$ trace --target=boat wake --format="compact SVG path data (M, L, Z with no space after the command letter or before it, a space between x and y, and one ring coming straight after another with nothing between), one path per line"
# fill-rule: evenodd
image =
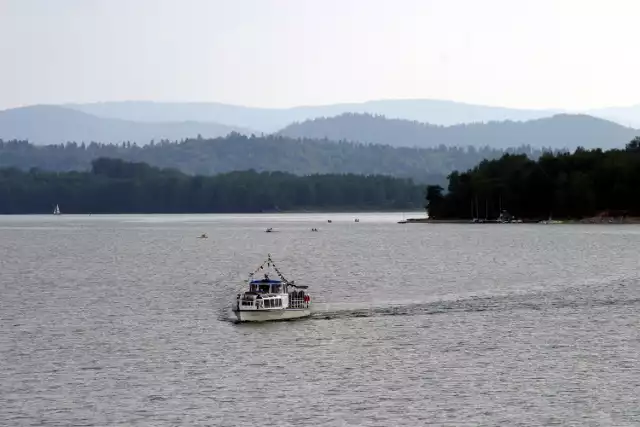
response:
M634 306L640 306L640 290L636 285L638 281L612 284L569 288L551 292L534 292L510 295L470 297L453 300L445 300L406 304L391 304L384 306L363 307L359 304L333 310L328 303L325 310L319 303L313 310L312 319L334 320L335 319L365 317L437 315L465 312L503 312L520 310L539 311L573 308L577 309L588 308Z

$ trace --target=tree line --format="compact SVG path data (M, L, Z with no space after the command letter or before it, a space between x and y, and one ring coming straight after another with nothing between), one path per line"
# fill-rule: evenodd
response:
M212 176L188 175L174 169L161 169L139 162L127 162L120 159L101 158L91 161L91 171L52 172L33 169L26 171L15 168L0 169L0 214L51 213L57 203L63 213L251 213L296 210L397 210L419 209L423 207L424 186L407 179L378 175L361 176L352 174L318 174L302 176L281 172L236 171Z
M0 167L14 167L25 170L36 168L52 171L89 171L93 160L102 157L117 158L128 161L146 163L152 166L177 169L191 175L211 175L239 170L274 171L285 171L298 175L321 174L378 174L412 179L416 182L445 185L447 175L454 170L465 170L474 166L483 159L495 159L507 152L525 154L533 159L539 157L543 152L527 146L506 150L501 150L488 147L457 147L413 148L345 142L332 142L327 140L293 139L280 136L246 136L232 132L228 137L211 139L197 138L171 142L166 139L141 146L128 142L119 144L85 143L70 142L63 145L36 146L26 141L0 141Z
M624 149L604 151L600 149L587 150L579 148L573 153L547 153L535 161L523 155L506 154L499 159L482 161L475 167L465 172L453 172L448 177L448 190L446 194L440 185L427 186L426 197L429 215L437 219L487 218L496 219L503 210L519 218L530 219L545 219L550 218L580 219L602 215L625 216L640 216L640 137L635 137Z

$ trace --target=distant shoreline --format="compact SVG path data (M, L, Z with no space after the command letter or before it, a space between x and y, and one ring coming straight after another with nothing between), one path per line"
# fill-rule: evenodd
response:
M157 212L63 212L59 216L84 216L115 215L253 215L304 214L325 214L329 215L366 214L414 214L418 210L400 210L368 209L362 210L354 209L347 209L343 210L290 210L274 211L252 212ZM0 213L0 216L40 216L44 215L57 216L49 212L31 212L29 213Z
M574 219L567 219L553 220L547 225L580 225L584 224L601 225L636 225L640 224L640 217L610 217L597 217L593 218L586 218L578 220ZM497 221L473 222L468 219L445 219L415 218L406 219L407 223L450 224L467 224L471 225L486 224L544 224L544 220L524 220L519 223L502 223Z

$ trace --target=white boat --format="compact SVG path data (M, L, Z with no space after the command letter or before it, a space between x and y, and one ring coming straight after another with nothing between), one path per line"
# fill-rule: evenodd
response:
M61 213L59 207L59 206L57 203L56 205L53 212L54 215L60 215Z
M309 287L298 285L285 278L273 262L271 255L268 255L267 260L253 272L249 276L248 284L249 290L238 294L233 304L233 312L239 322L258 322L295 319L309 317L311 313L310 296L303 290ZM274 269L278 279L270 278L268 272L263 273L263 279L254 279L255 273L262 272L266 269Z
M554 220L552 219L552 215L549 215L549 219L547 220L543 220L538 223L543 224L560 224L564 223L562 221Z

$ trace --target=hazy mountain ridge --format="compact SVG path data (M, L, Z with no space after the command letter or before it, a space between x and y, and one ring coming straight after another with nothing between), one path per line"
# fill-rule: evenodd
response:
M616 122L623 125L638 128L640 128L640 104L623 107L613 107L589 110L585 112L587 114Z
M489 146L503 149L520 146L563 148L571 149L581 146L588 148L610 148L621 147L638 134L638 130L622 126L612 122L586 115L561 114L527 121L494 121L483 123L478 122L446 126L364 113L342 113L342 114L295 122L278 131L278 135L296 138L342 140L410 147L459 146ZM0 138L26 140L42 145L63 143L69 141L88 143L92 141L110 143L129 141L142 145L154 140L179 140L201 136L206 139L225 136L232 132L248 135L261 133L250 129L197 120L152 122L142 120L152 118L142 109L136 117L142 121L135 121L101 117L69 108L47 105L39 105L0 111ZM196 114L195 119L207 119ZM113 104L106 103L97 105L108 106Z
M172 140L194 137L199 134L203 137L210 138L224 136L233 131L242 132L250 132L247 130L211 122L203 123L192 121L156 123L147 123L99 117L72 109L47 104L0 111L0 138L7 140L14 139L24 139L40 145L64 143L68 141L83 142L89 143L90 141L115 143L126 141L136 142L140 144L145 144L153 140L167 139Z
M357 103L348 103L314 106L302 106L287 108L271 108L247 107L211 102L204 103L133 101L90 103L86 104L68 104L64 106L102 117L148 122L193 120L205 122L211 121L232 126L254 129L259 132L273 133L293 123L315 118L334 116L346 113L357 113L380 114L393 118L412 120L440 125L449 125L474 122L513 120L529 120L542 117L547 117L560 111L553 110L530 110L476 105L444 100L414 99L416 100L380 100Z
M640 135L640 130L622 126L612 122L586 115L557 114L551 117L521 122L510 121L466 124L450 126L438 126L412 121L402 120L364 114L344 114L335 117L321 118L295 123L280 131L279 134L288 137L354 141L412 147L457 146L489 146L503 149L516 146L551 147L558 149L574 149L580 146L587 148L621 148L634 137Z
M321 117L329 117L349 113L364 113L446 126L469 123L481 123L497 121L526 121L553 116L562 113L587 114L613 121L626 126L640 127L640 105L627 107L617 107L570 112L562 109L523 109L481 105L452 101L429 99L390 99L362 102L312 106L300 106L288 108L271 108L249 107L212 102L172 102L126 101L76 104L68 104L67 107L102 117L139 121L156 122L193 120L204 122L211 121L232 126L253 129L257 132L275 132L295 122L300 122Z

